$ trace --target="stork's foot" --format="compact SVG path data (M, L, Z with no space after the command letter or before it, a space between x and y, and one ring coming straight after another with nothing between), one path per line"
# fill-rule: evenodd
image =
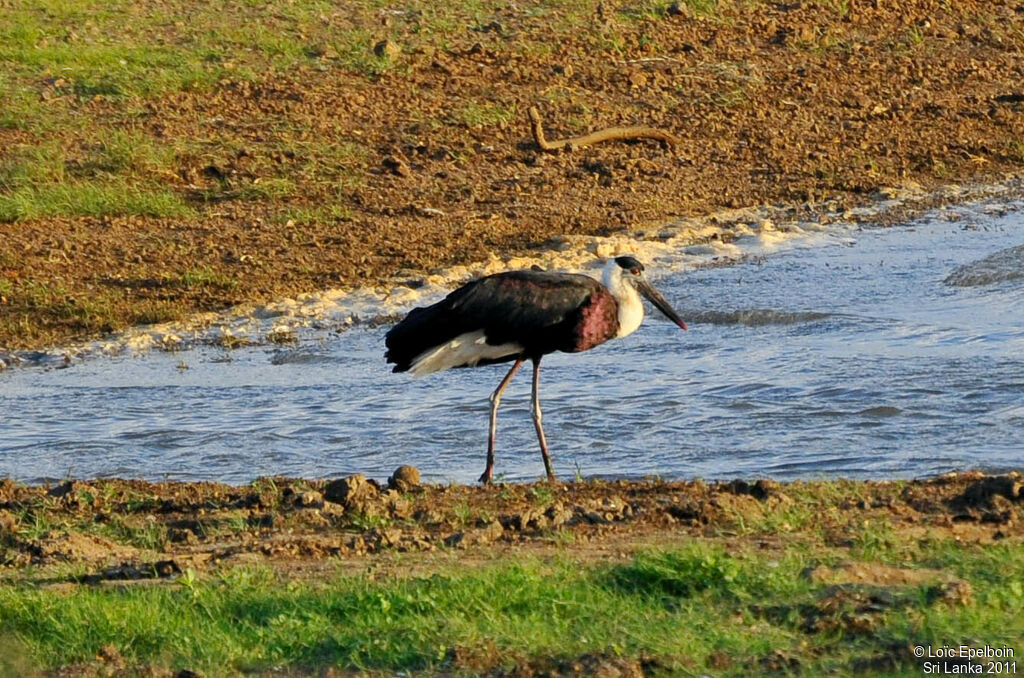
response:
M492 484L492 480L493 470L491 467L488 467L479 478L478 480L481 484L486 485Z
M547 452L546 448L542 448L543 455L546 474L548 482L557 482L557 479L553 471L553 468L550 457Z

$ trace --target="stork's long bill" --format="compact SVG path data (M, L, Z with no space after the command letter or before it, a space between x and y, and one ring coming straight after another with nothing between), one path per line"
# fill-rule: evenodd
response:
M686 330L688 329L685 323L659 291L644 278L639 278L635 281L637 290L655 306L660 311L682 329Z

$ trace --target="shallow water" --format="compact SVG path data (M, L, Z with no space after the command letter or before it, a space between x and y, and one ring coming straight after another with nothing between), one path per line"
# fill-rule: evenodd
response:
M556 354L545 358L541 384L546 431L560 476L769 477L777 478L919 476L966 468L999 469L1024 466L1024 278L999 271L1023 266L1024 216L1012 213L897 228L853 231L820 244L734 265L671 273L657 282L692 328L685 333L655 314L633 335L579 355ZM384 478L399 464L414 464L428 480L472 482L483 469L489 396L506 366L450 371L418 380L390 373L382 358L384 328L354 330L290 348L202 349L181 353L87 360L65 369L17 369L0 375L0 474L26 481L105 476L245 482L262 475L335 476L356 472ZM529 412L529 374L525 369L505 394L499 418L497 473L510 480L535 479L544 473Z

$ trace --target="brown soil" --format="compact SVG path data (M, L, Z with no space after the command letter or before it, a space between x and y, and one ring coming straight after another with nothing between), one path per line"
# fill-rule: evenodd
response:
M76 103L83 115L145 133L172 146L189 139L208 139L204 153L178 155L163 182L192 200L198 217L172 220L141 217L67 218L0 224L0 275L17 285L48 283L49 294L0 297L0 348L39 347L143 322L319 288L373 283L541 246L553 236L578 233L598 234L725 207L783 203L810 210L864 203L881 186L1000 180L1024 167L1024 30L1024 7L1018 1L898 2L825 3L719 3L710 17L677 5L662 14L631 13L628 5L601 3L588 26L557 30L553 18L515 9L496 11L492 22L453 33L442 50L415 47L416 13L393 17L384 32L401 67L372 76L334 68L327 52L320 63L253 82L225 80L211 91L178 93L130 107L101 98ZM680 142L670 150L653 141L612 141L560 154L543 153L532 142L525 111L539 104L549 139L575 136L609 126L642 125L667 130ZM296 188L282 198L252 197L272 180L286 180ZM0 129L2 146L36 143L24 130ZM320 217L290 218L301 208L329 208ZM495 119L473 114L491 106L509 114ZM199 270L207 279L189 282L187 272Z
M75 565L76 576L53 579L59 585L166 579L187 570L257 562L284 570L290 577L315 574L327 566L357 573L423 574L453 563L476 564L520 554L563 555L585 561L623 560L646 545L664 545L700 538L724 541L732 549L771 549L796 540L832 548L856 548L866 525L884 526L900 541L952 537L968 542L1023 539L1024 483L1018 473L998 477L966 472L923 481L889 482L781 483L624 481L490 486L406 486L401 492L357 476L329 482L273 478L238 487L212 483L153 483L125 480L70 481L52 488L0 482L0 564L8 568ZM806 574L827 583L884 585L921 583L923 577L950 584L941 573L918 569L911 573L868 563L851 563L838 568L819 568ZM390 556L410 552L422 554L414 559Z

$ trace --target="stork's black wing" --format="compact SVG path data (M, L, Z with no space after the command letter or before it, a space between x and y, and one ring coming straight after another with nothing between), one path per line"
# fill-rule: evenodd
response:
M563 348L581 309L592 294L605 291L599 282L587 276L571 274L528 271L515 271L485 277L462 286L434 305L413 309L405 319L388 332L386 338L387 360L395 364L395 371L406 371L414 359L425 351L468 332L483 331L488 344L518 343L524 347L524 355L540 355Z

